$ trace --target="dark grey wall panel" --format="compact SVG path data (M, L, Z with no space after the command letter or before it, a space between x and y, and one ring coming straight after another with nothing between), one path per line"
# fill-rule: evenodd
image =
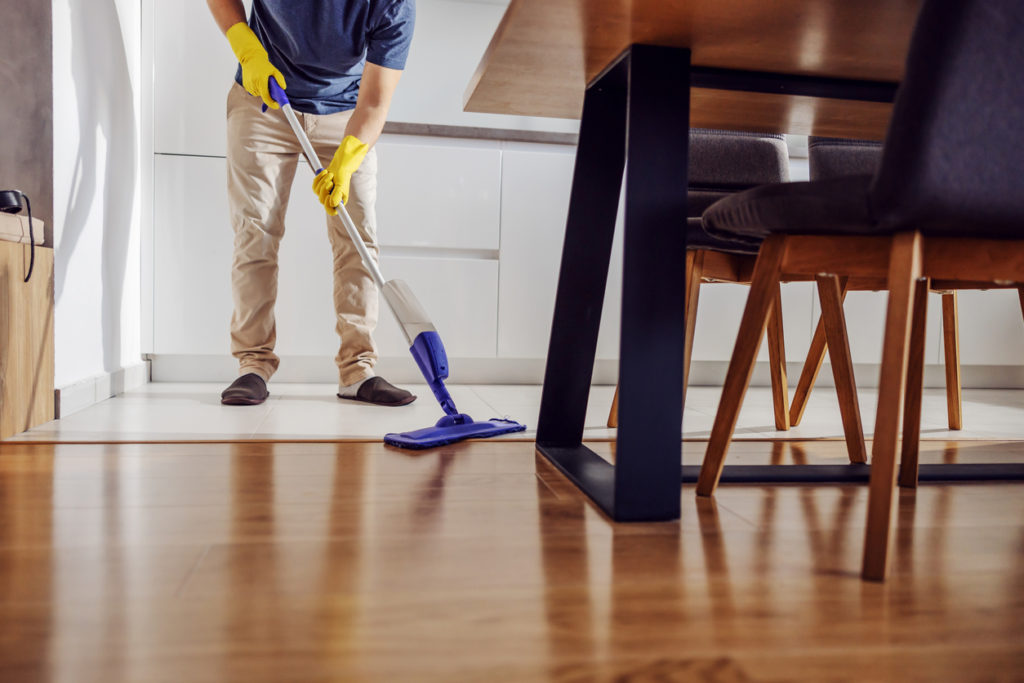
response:
M53 245L53 102L52 81L52 3L48 0L0 0L0 117L0 189L20 189L30 197L34 216L46 222L46 245Z

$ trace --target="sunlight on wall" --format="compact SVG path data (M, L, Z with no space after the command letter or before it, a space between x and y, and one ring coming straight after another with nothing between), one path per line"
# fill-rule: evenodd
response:
M139 263L140 207L139 197L140 25L138 4L125 0L53 0L54 61L54 195L56 327L56 387L61 387L140 363L140 286Z

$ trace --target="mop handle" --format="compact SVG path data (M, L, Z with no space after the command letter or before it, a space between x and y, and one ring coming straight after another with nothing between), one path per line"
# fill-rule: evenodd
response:
M269 92L272 99L278 103L290 126L297 137L307 162L315 176L324 170L312 145L304 129L298 120L283 89L278 84L275 77L271 76L269 80ZM384 288L385 280L376 262L369 252L345 206L342 202L336 207L339 216L351 241L357 249L364 264L369 271L378 288Z

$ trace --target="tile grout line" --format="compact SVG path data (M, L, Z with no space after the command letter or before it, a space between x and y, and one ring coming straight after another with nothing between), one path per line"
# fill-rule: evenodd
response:
M207 544L203 549L199 556L182 581L182 582L175 591L173 595L174 598L179 598L182 592L195 574L201 564L208 554L212 546L211 544Z
M494 406L491 402L486 399L476 390L475 385L463 385L482 403L488 407L497 416L501 416L503 413Z
M249 435L249 438L255 438L257 434L261 433L260 428L266 423L274 409L274 407L268 403L266 411L262 417L257 423Z
M559 501L563 500L561 496L556 492L540 473L535 470L534 475L538 481L542 484L547 491L553 495L555 499Z
M724 510L752 528L758 531L762 530L761 526L757 523L749 519L744 515L728 507L729 506L715 500L715 508L720 511Z

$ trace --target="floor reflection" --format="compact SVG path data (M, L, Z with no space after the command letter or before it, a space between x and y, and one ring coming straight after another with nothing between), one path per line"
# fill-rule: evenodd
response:
M1016 657L1008 634L1019 633L1024 606L1024 499L1014 485L928 485L898 494L892 576L885 585L865 584L858 577L867 491L862 485L723 485L712 500L682 488L683 519L668 524L613 524L527 444L464 444L412 455L371 443L0 448L0 680L520 680L826 679L840 659L877 680L899 678L898 662L909 656L928 678L944 653L982 648L989 662ZM781 442L746 451L763 462L816 462L817 444ZM945 461L986 456L983 445L932 447L932 456ZM798 656L805 669L787 669L788 656L811 643L819 660ZM963 672L944 659L952 678Z
M656 614L657 633L644 633L651 642L684 636L712 648L746 637L742 624L754 613L767 621L782 616L792 632L764 632L761 644L785 643L802 636L830 639L838 648L851 636L875 641L898 637L899 630L885 628L886 620L908 614L930 614L939 619L964 612L957 596L964 580L952 546L970 533L969 521L953 511L961 487L928 485L899 494L892 589L861 583L857 570L863 541L866 487L859 485L790 485L722 487L716 499L700 498L683 489L684 521L676 533L665 533L663 525L613 524L582 496L559 502L560 515L540 514L540 535L546 542L547 606L548 621L563 627L553 632L552 649L578 650L583 642L589 657L627 659L638 654L637 628L646 618ZM568 559L548 546L561 547L555 539L564 532L582 540L584 545L573 557L582 593L567 606L565 593L554 584ZM815 444L775 442L763 451L771 463L811 464ZM975 447L949 443L932 456L946 463L979 457ZM674 672L708 670L716 663L690 660L675 662ZM562 476L543 460L538 460L538 475L555 481ZM581 626L572 638L559 638L571 613ZM611 574L604 582L593 571L609 561ZM1024 573L1023 552L1013 561L1014 577ZM857 620L865 616L884 620L870 628ZM751 523L745 531L736 528L739 517ZM694 634L694 622L705 626Z
M56 631L53 616L55 563L53 538L54 466L54 446L42 446L31 454L0 451L4 466L0 468L0 606L26 599L36 600L48 607L38 618L40 630L36 633L12 628L9 619L0 618L0 660L30 676L41 678L52 678L54 673L49 655L53 646L52 634Z

